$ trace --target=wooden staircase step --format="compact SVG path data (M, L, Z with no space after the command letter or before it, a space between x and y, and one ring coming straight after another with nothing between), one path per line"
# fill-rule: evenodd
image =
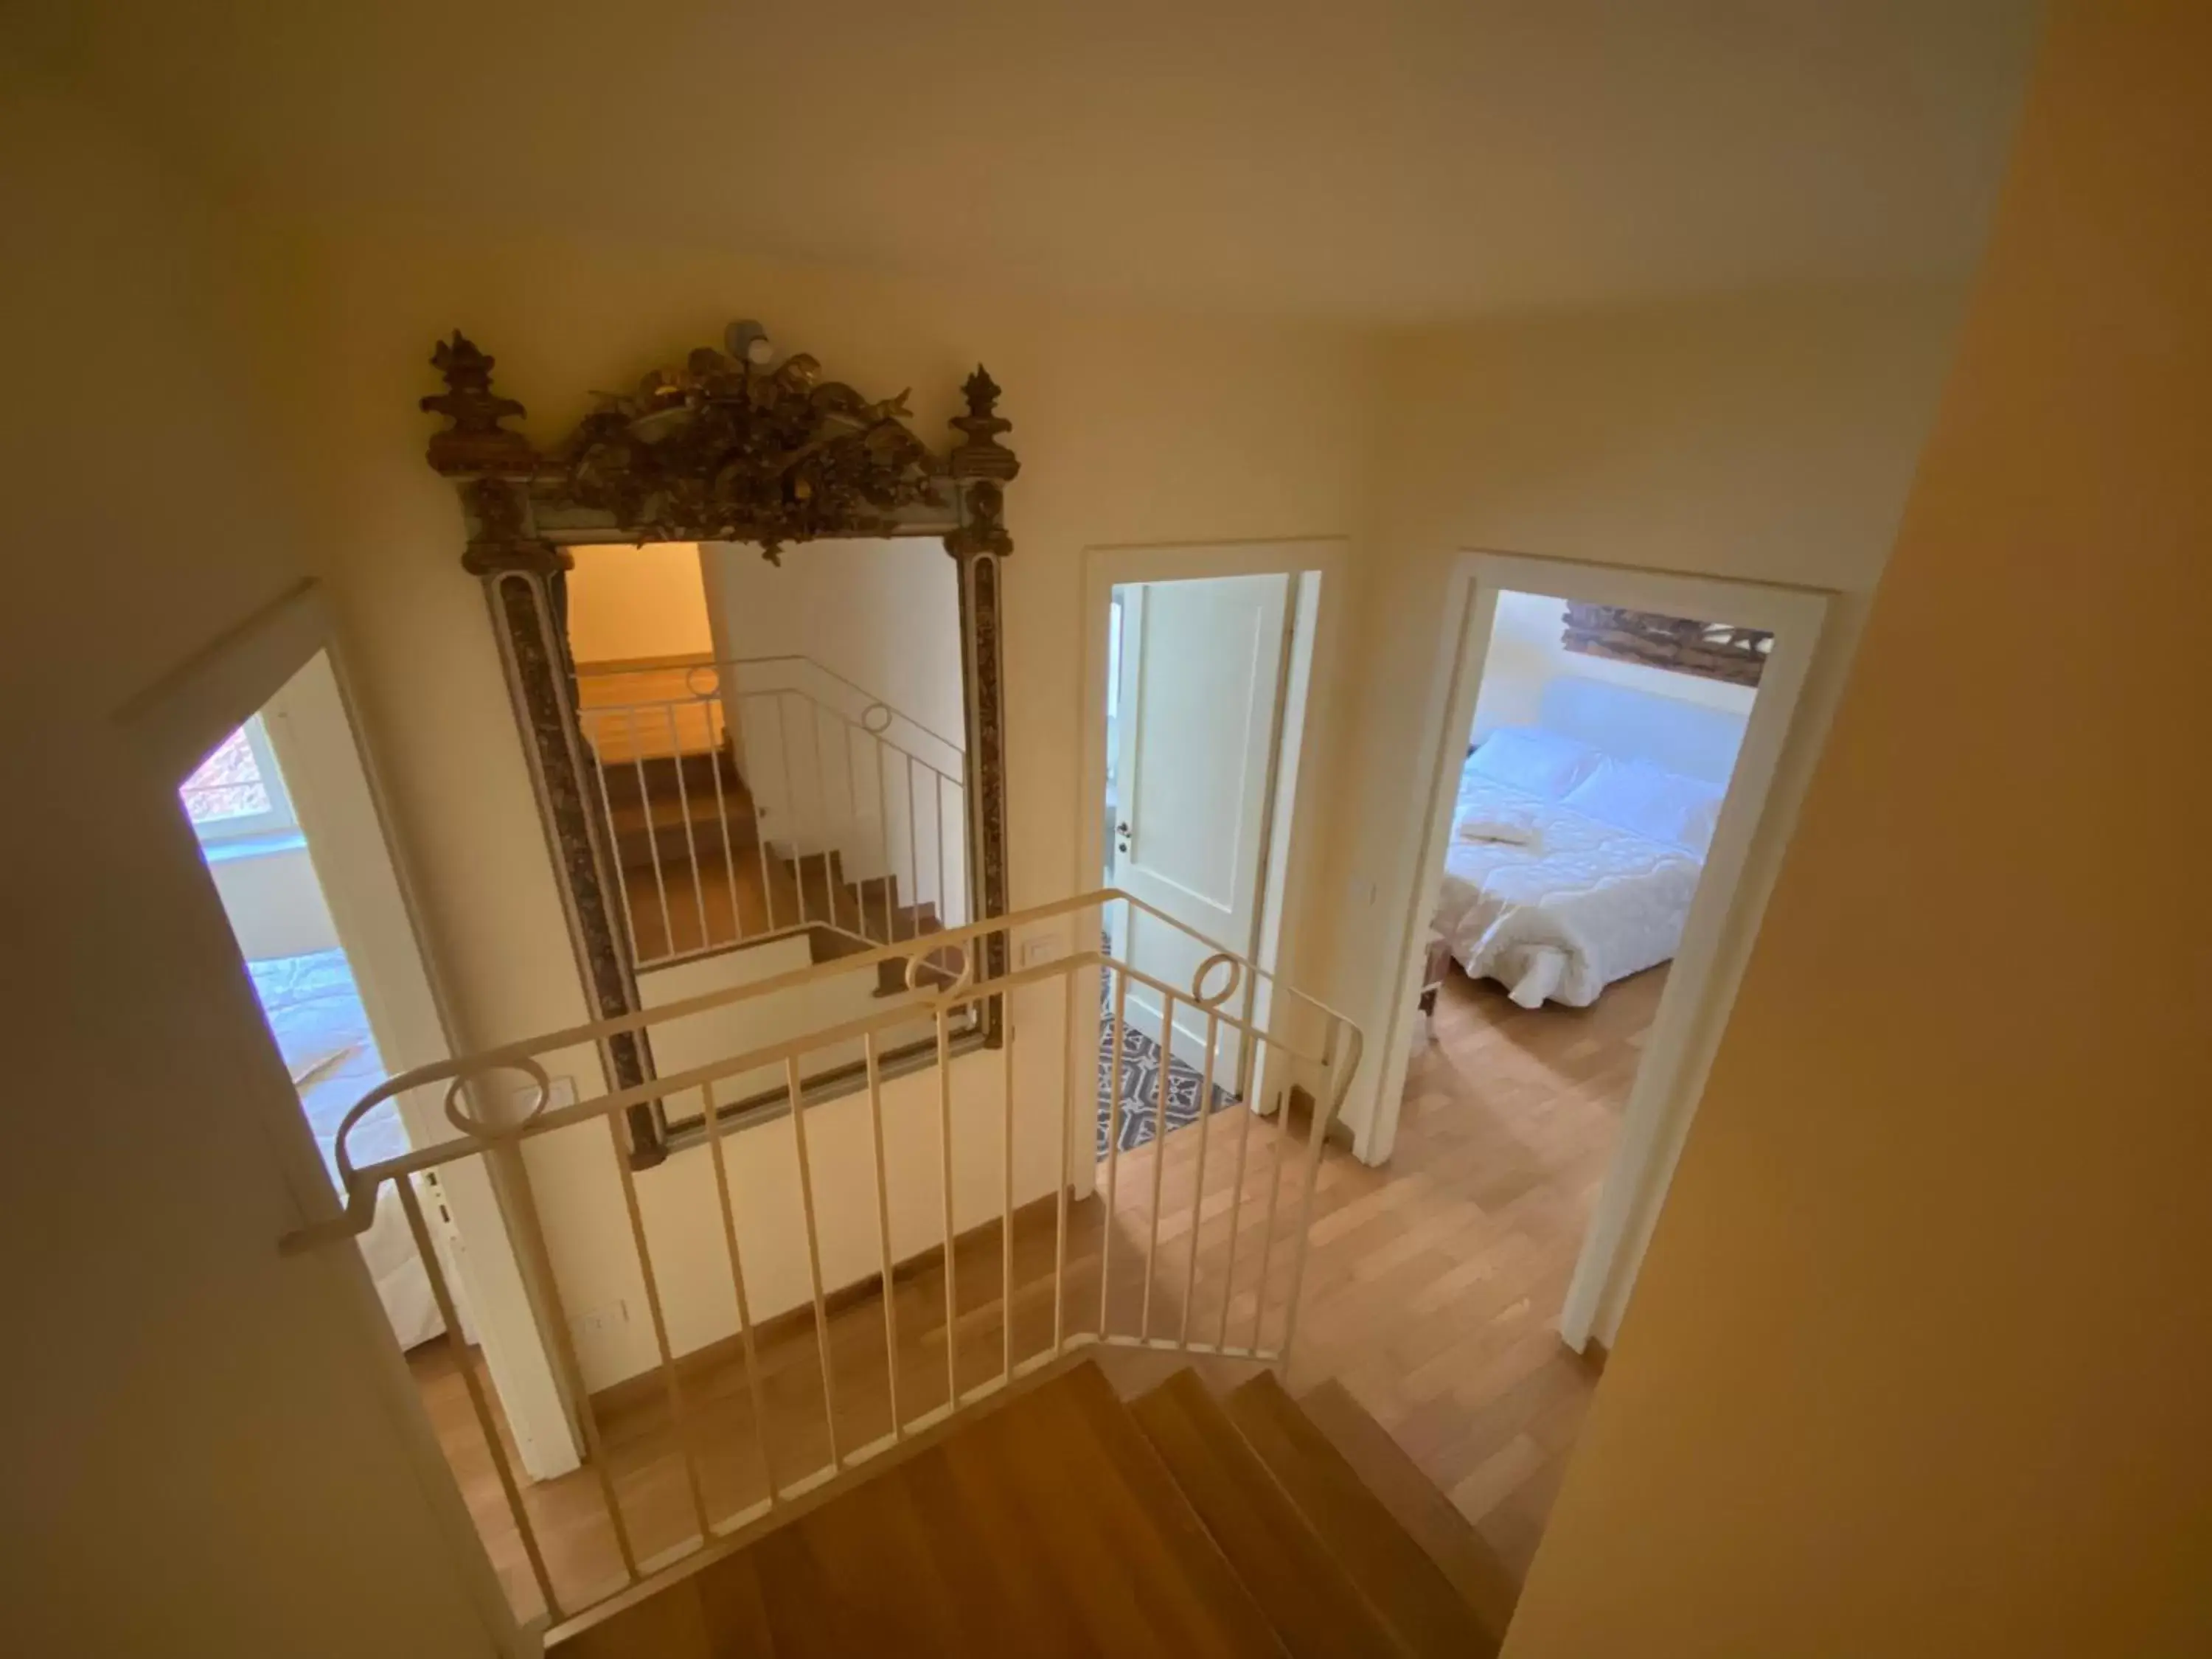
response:
M1285 1650L1175 1481L1147 1475L1145 1443L1094 1365L1081 1364L1035 1396L1032 1408L1010 1410L1001 1421L1015 1446L1027 1506L1036 1525L1089 1538L1086 1547L1066 1562L1060 1580L1064 1589L1084 1600L1087 1632L1105 1653L1276 1656Z
M1519 1583L1474 1528L1380 1424L1338 1382L1330 1379L1306 1394L1299 1403L1306 1419L1328 1440L1367 1490L1440 1569L1495 1642L1502 1641L1519 1595Z
M1310 1419L1273 1372L1265 1372L1231 1391L1224 1402L1231 1420L1407 1650L1427 1659L1452 1656L1494 1656L1498 1644L1443 1571L1369 1487L1333 1442Z
M1159 1566L1206 1606L1206 1625L1219 1632L1222 1642L1206 1650L1280 1656L1286 1649L1183 1490L1099 1367L1087 1362L1071 1376L1067 1394L1087 1431L1086 1443L1095 1445L1141 1510L1165 1552Z
M1085 1638L1072 1601L1057 1589L1055 1568L1037 1530L1014 1498L1001 1451L963 1435L921 1454L897 1472L926 1527L929 1547L965 1627L980 1633L973 1652L1032 1654L1044 1659L1090 1655L1097 1650Z
M1133 1415L1230 1562L1293 1655L1324 1659L1335 1656L1407 1653L1254 1450L1195 1375L1185 1370L1133 1402Z
M606 797L616 807L635 804L641 796L676 798L681 791L713 796L718 781L726 798L744 793L744 786L726 750L694 747L673 755L665 751L634 757L625 750L602 762L599 769Z
M1465 1521L1346 1390L1331 1382L1294 1402L1272 1372L1244 1377L1220 1398L1188 1366L1127 1402L1092 1358L1029 1382L882 1463L787 1522L558 1644L556 1659L815 1659L817 1655L1033 1655L1043 1659L1381 1656L1495 1657L1510 1607L1510 1578Z
M951 1659L981 1650L984 1632L967 1627L927 1537L908 1486L893 1472L890 1477L870 1481L807 1516L796 1528L820 1573L843 1605L845 1622L860 1632L860 1645L845 1650L936 1656ZM781 1589L769 1592L772 1612Z

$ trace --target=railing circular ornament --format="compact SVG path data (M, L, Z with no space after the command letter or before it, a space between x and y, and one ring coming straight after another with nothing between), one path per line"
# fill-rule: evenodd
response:
M456 1078L447 1086L443 1103L444 1115L458 1131L473 1139L495 1141L515 1137L545 1109L551 1094L551 1080L544 1066L533 1057L525 1055L494 1062ZM464 1108L461 1093L467 1084L494 1073L510 1070L521 1072L532 1080L532 1095L526 1109L510 1122L493 1123L479 1119Z
M684 684L687 693L695 698L704 699L716 695L720 690L720 673L715 665L694 665L684 671ZM697 677L703 674L708 678L702 685Z
M862 728L872 735L881 736L887 732L893 721L895 713L885 704L878 701L870 703L861 713L860 719ZM875 723L878 716L881 716L881 724Z
M941 998L948 999L957 995L972 983L974 973L974 954L967 945L956 943L940 945L918 952L906 959L905 982L908 991L922 989L921 981L924 972L943 973L943 968L932 968L929 957L946 952L957 951L960 960L959 971L951 982L939 988L936 994Z
M1208 1009L1217 1008L1238 989L1243 976L1243 967L1240 960L1227 951L1216 951L1199 964L1192 977L1189 994L1191 1001L1197 1006ZM1218 990L1210 994L1204 989L1207 977L1216 967L1224 965L1228 969L1225 982Z

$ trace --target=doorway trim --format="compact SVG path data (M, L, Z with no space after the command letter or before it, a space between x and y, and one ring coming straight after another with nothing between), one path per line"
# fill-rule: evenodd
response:
M1825 740L1825 725L1794 720L1812 668L1833 645L1825 636L1832 594L1823 591L1522 555L1468 550L1457 555L1449 580L1443 642L1449 667L1424 728L1436 732L1425 775L1425 807L1414 820L1418 849L1396 921L1398 975L1378 1052L1384 1057L1370 1128L1369 1162L1383 1162L1395 1140L1429 915L1437 903L1454 804L1500 592L1514 591L1679 616L1712 617L1772 632L1774 638L1701 878L1625 1110L1620 1133L1560 1315L1561 1339L1573 1350L1613 1339L1739 988L1778 865L1777 852L1792 828L1809 766L1792 766L1795 787L1776 788L1777 774Z
M1349 540L1340 536L1265 540L1087 546L1083 551L1077 652L1082 676L1073 750L1077 757L1074 857L1068 872L1072 893L1091 890L1105 866L1103 804L1108 772L1105 739L1111 595L1116 586L1218 577L1316 573L1318 596L1301 583L1295 597L1291 655L1285 678L1286 703L1301 708L1297 731L1279 723L1267 856L1263 861L1260 967L1279 978L1297 958L1302 918L1299 896L1310 889L1317 848L1313 807L1320 785L1314 693L1325 683L1342 608ZM1085 1064L1098 1052L1098 1010L1079 997L1070 1049L1075 1065ZM1093 1165L1079 1158L1072 1175L1078 1197L1092 1190ZM1095 1103L1095 1091L1075 1079L1068 1098ZM1079 920L1096 937L1102 922L1095 909ZM1286 771L1291 788L1280 791Z

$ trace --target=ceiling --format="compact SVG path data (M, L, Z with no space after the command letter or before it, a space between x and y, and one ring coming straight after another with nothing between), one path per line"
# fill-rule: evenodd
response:
M1093 3L597 3L544 0L30 0L28 46L228 185L287 211L398 209L538 230L678 244L1212 309L1399 321L1765 287L1955 279L1975 260L2033 45L2037 8L2027 0L1468 0L1451 4L1133 0Z

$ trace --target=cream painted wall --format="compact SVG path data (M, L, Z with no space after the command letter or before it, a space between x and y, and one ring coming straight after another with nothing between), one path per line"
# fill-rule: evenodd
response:
M483 1659L496 1627L461 1548L466 1515L418 1475L436 1449L410 1428L405 1376L356 1250L281 1257L276 1243L328 1189L175 793L190 755L151 760L125 712L167 674L298 580L310 538L262 399L247 239L155 156L0 58L0 213L9 249L0 279L0 352L19 394L5 449L9 601L0 615L0 716L9 778L40 781L40 810L5 815L5 951L0 1009L11 1061L8 1157L0 1162L0 1248L15 1275L0 1395L0 1583L9 1650L24 1654L434 1656ZM252 701L206 721L201 753L252 710Z
M1566 651L1561 642L1565 601L1548 596L1508 592L1499 596L1471 735L1477 743L1500 725L1538 725L1544 688L1560 677L1586 679L1747 717L1756 695L1753 689L1708 678Z
M958 746L965 747L957 568L936 540L820 541L786 553L781 566L768 563L757 546L717 544L704 549L724 651L732 658L807 655ZM925 758L935 760L940 751L933 745Z
M478 591L457 568L458 514L449 489L420 465L426 343L462 319L549 441L586 410L585 393L717 335L731 310L754 315L864 388L912 386L924 430L953 412L956 386L979 356L1003 385L1024 471L1008 497L1018 549L1007 572L1012 868L1016 905L1057 897L1090 878L1076 866L1077 568L1084 545L1222 541L1368 532L1342 590L1323 596L1355 622L1316 672L1314 767L1339 781L1323 878L1294 896L1288 976L1380 1030L1397 933L1384 895L1410 887L1426 703L1445 659L1440 602L1453 550L1484 546L1817 583L1862 596L1876 578L1930 407L1958 298L1948 293L1765 296L1600 317L1541 316L1396 338L1383 349L1351 332L1058 307L788 265L674 253L642 266L626 250L453 238L397 221L328 231L301 248L286 282L312 297L293 356L316 365L293 428L320 442L313 464L331 498L352 505L319 547L353 639L370 727L386 750L403 835L418 865L469 1042L483 1044L564 1024L583 1009ZM554 1229L572 1231L602 1296L627 1252L618 1194L599 1149L580 1153ZM1058 1094L1059 1022L1040 996L1020 1072L1030 1112L1048 1112ZM646 1202L678 1204L692 1152L645 1178ZM1813 689L1806 718L1825 720L1834 678ZM1356 1085L1348 1117L1363 1130L1372 1097ZM643 1364L647 1336L636 1326L626 1361ZM1848 638L1861 608L1847 598L1840 631Z
M1347 534L1358 526L1373 389L1371 345L1350 331L1055 307L1010 295L950 290L759 261L532 242L447 240L420 224L361 222L289 250L274 274L290 297L291 356L313 368L295 385L295 430L314 443L307 476L337 504L315 546L353 646L349 659L467 1043L481 1046L565 1025L585 1012L478 586L459 569L459 518L452 489L421 464L429 344L459 323L498 359L498 385L530 405L529 431L550 442L588 408L587 393L719 336L732 314L751 315L871 394L913 386L919 429L940 432L978 358L1002 384L1024 474L1008 490L1008 518L1018 545L1006 574L1011 878L1018 907L1092 884L1076 866L1079 560L1085 544L1213 542ZM643 1303L605 1136L568 1133L532 1155L570 1310ZM1050 1190L1064 1048L1056 988L1016 1000L1018 1201ZM856 1276L873 1267L872 1184L851 1103L823 1113L820 1208L850 1228L829 1245L829 1269ZM996 1211L998 1060L981 1054L957 1064L963 1134L957 1182L963 1225ZM639 1180L653 1237L712 1238L712 1195L704 1150L690 1149ZM789 1129L769 1126L740 1138L732 1178L764 1206L790 1200ZM713 1252L689 1256L690 1281L667 1289L678 1328L715 1329L726 1280ZM902 1157L893 1216L927 1217L939 1200L933 1158ZM594 1386L647 1363L650 1330L633 1318L623 1338L594 1351ZM1316 665L1314 765L1331 764L1339 664ZM759 1269L770 1285L803 1284L803 1258L791 1249ZM894 1137L921 1133L934 1098L895 1109ZM927 1077L902 1088L934 1097Z
M714 648L697 544L659 543L642 545L583 546L573 550L575 563L568 576L568 635L574 659L582 665L665 656L706 653Z
M1457 619L1445 599L1458 551L1486 550L1815 586L1841 593L1830 615L1839 650L1800 705L1799 729L1817 734L1829 714L1868 594L1878 578L1929 420L1961 295L1942 289L1869 293L1749 295L1620 312L1540 313L1394 337L1384 356L1369 547L1358 635L1349 653L1359 702L1347 716L1328 873L1310 899L1328 913L1328 933L1308 955L1312 988L1380 1033L1407 941L1403 905L1414 884L1428 761L1437 750ZM1369 1154L1374 1068L1356 1081L1346 1115ZM1780 838L1769 834L1753 849L1746 880L1771 865ZM1785 795L1802 784L1803 767L1785 767L1775 787Z
M1963 347L1863 646L1623 1329L1513 1625L1510 1655L2170 1656L2212 1652L2211 1257L2212 893L2203 860L2212 838L2212 714L2199 631L2212 599L2212 225L2202 208L2212 163L2212 13L2181 0L2075 3L2057 9Z

